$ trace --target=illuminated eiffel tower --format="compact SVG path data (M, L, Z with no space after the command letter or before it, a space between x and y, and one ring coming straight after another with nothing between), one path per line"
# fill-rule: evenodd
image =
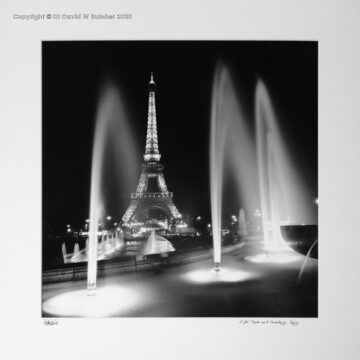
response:
M131 202L122 219L124 224L128 224L132 221L138 220L143 221L148 221L154 219L162 220L165 218L169 221L180 219L181 215L173 202L173 193L168 191L165 181L163 173L164 166L159 162L161 156L159 152L157 131L156 110L155 101L156 85L153 78L153 73L151 73L151 78L148 87L149 96L148 105L148 115L147 130L146 145L144 157L144 162L141 166L141 174L136 193L131 193Z

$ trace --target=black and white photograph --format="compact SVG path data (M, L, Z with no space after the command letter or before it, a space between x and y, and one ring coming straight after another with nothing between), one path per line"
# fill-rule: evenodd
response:
M49 317L318 317L318 272L317 71L317 43L290 41L119 41L81 42L45 41L42 45L42 142L43 205L42 280L42 315Z
M0 5L0 232L0 359L171 360L196 359L223 360L359 360L360 351L359 231L358 227L360 134L360 1L295 0L237 1L196 0L190 3L179 0L127 0L47 1L1 0Z

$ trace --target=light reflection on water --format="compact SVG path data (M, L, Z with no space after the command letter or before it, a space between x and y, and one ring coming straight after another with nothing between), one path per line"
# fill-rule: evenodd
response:
M245 271L237 269L227 268L221 268L220 272L213 269L203 269L191 271L184 274L184 278L189 281L194 282L207 284L205 283L233 282L239 282L247 280L256 277L256 275L249 271Z
M105 286L107 287L98 288L95 296L89 296L87 290L80 290L63 293L50 298L43 303L43 312L56 316L67 317L105 317L125 313L139 303L140 295L124 287L114 286Z
M302 257L293 251L286 252L288 251L285 252L272 252L260 254L252 256L245 257L245 260L255 263L265 263L282 264L294 262L299 261L303 258Z

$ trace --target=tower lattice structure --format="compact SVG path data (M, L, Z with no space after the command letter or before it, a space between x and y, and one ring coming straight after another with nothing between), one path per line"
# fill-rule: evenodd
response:
M153 73L151 73L151 78L148 87L149 98L148 101L148 114L147 129L146 144L143 164L141 166L141 176L135 193L131 193L131 202L122 219L125 225L133 220L141 218L145 220L151 220L150 210L156 210L164 214L169 221L180 219L182 215L180 214L173 201L173 193L168 191L163 174L164 167L160 162L161 156L159 152L157 128L155 97L157 87L153 78Z

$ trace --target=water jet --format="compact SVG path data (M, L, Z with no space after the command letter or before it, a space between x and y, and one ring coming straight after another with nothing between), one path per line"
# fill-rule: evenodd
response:
M101 90L96 119L92 157L91 178L90 203L89 230L88 255L87 287L89 295L93 295L96 289L96 285L98 252L98 240L99 223L104 217L104 203L106 199L104 192L104 174L106 157L112 154L117 160L115 165L116 173L122 181L122 185L129 187L134 181L136 173L134 166L137 155L137 151L127 122L128 116L125 107L124 101L116 85L111 80L106 79Z

